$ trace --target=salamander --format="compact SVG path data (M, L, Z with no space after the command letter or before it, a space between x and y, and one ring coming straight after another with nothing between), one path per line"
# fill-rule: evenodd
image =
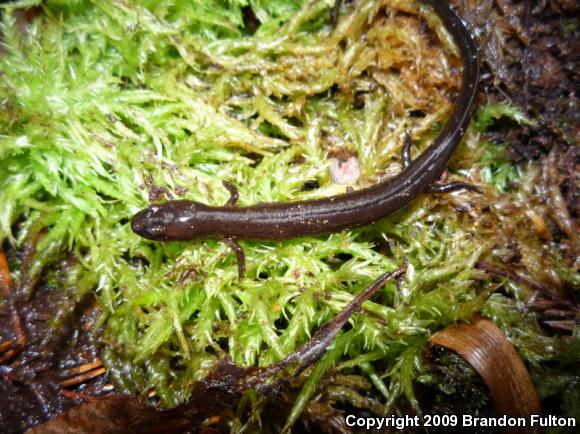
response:
M188 200L171 200L162 204L152 204L134 215L131 222L133 231L142 237L159 241L170 241L215 238L225 238L238 255L238 259L244 260L241 249L236 250L235 239L274 240L329 233L368 224L387 216L400 209L422 193L429 191L450 191L455 186L432 186L434 182L444 169L465 132L474 109L479 78L479 58L477 45L463 22L446 3L440 0L420 0L432 7L453 37L456 44L459 48L463 65L462 84L453 105L451 115L439 134L422 154L412 161L405 161L403 170L393 178L361 190L324 198L283 203L262 203L242 207L234 206L238 194L231 185L224 183L233 196L225 206L211 206Z

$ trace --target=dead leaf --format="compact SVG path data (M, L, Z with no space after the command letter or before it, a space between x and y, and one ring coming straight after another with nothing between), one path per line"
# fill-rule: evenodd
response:
M445 328L431 337L430 342L455 351L469 363L481 376L489 388L498 414L510 417L523 417L529 420L529 415L541 413L537 392L528 372L516 350L499 328L490 321L480 317L475 317L468 323L463 323ZM538 427L509 428L509 433L539 433Z

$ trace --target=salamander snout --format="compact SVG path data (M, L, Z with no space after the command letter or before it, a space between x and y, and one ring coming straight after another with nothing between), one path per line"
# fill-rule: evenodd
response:
M205 212L210 208L205 205L195 202L187 200L172 200L159 205L153 204L135 214L131 221L132 230L137 234L145 238L157 241L180 241L206 237L211 234L211 227L213 219Z
M172 213L168 213L166 209L159 205L150 205L133 216L131 223L132 231L142 237L154 240L163 240L167 239L166 234L166 229L173 219Z

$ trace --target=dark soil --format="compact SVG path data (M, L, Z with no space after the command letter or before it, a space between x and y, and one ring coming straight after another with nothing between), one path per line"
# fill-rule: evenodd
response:
M538 1L490 0L453 0L452 3L471 25L478 40L482 56L483 70L481 86L486 99L493 102L506 101L513 102L525 110L531 119L537 121L537 127L523 126L513 123L500 125L488 136L492 141L509 143L509 157L516 162L534 160L544 167L544 174L540 188L550 193L546 199L554 225L552 231L555 238L563 243L562 249L571 267L579 269L580 244L578 240L580 209L580 3L574 0L542 0Z
M97 337L93 334L94 324L99 312L96 300L91 296L79 301L70 299L70 295L63 288L63 278L70 264L70 259L61 261L55 269L45 273L45 277L37 285L30 300L18 296L18 281L13 284L11 302L0 305L0 343L10 339L16 343L17 338L14 328L14 318L10 311L14 308L21 322L26 342L23 348L13 345L15 355L0 365L0 395L10 399L0 399L0 432L8 434L23 432L27 429L58 415L64 411L84 401L65 396L67 391L58 384L69 376L67 370L98 360ZM74 391L77 393L100 396L107 377L101 376L95 380L84 382ZM20 265L20 260L9 250L7 254L11 270ZM54 325L56 317L63 318L59 326Z

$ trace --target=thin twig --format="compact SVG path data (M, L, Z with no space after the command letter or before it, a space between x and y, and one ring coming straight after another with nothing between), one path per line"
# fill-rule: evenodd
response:
M95 397L87 394L85 393L81 393L64 389L60 389L59 393L67 398L72 399L81 400L87 402L95 401L101 398Z
M12 281L10 272L8 264L4 252L0 247L0 282L2 285L2 289L3 295L7 298L11 297L11 291Z
M517 283L527 286L533 290L543 294L547 296L552 299L560 299L555 292L549 288L541 284L534 282L519 275L514 272L509 271L500 269L486 262L480 261L474 267L485 272L499 276L504 277Z
M317 331L313 337L299 348L284 359L259 373L250 380L248 384L254 383L259 391L264 393L273 389L279 384L276 381L272 384L265 384L266 379L283 369L292 363L298 362L294 376L296 376L319 359L330 344L348 320L356 311L360 309L362 304L371 297L391 279L396 278L403 274L407 270L405 265L395 270L383 274L358 295L330 322Z
M65 376L70 376L84 373L103 366L103 364L102 360L96 360L96 361L84 364L67 370Z
M11 349L7 351L0 357L0 364L2 364L8 361L14 357L17 353L17 352L15 349Z
M83 389L83 393L88 395L91 396L104 396L115 390L115 389L114 385L110 383L103 384L105 385L97 384ZM62 389L65 390L67 389Z
M11 339L9 339L0 343L0 352L3 352L9 349L14 343L15 342Z
M1 364L9 360L26 346L26 339L21 319L13 302L12 285L11 273L3 249L0 247L0 281L2 288L2 293L8 301L8 306L13 326L14 333L16 337L16 342L11 339L0 343L0 352L4 353L0 358L0 364ZM8 350L11 346L13 348Z
M80 384L86 381L97 377L102 375L106 372L105 368L98 368L80 375L63 381L59 383L59 386L63 388Z

